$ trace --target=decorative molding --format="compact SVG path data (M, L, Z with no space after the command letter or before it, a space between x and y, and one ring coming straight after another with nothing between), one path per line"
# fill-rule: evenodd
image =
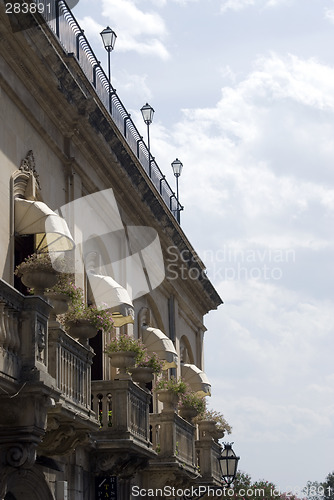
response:
M74 425L66 424L60 424L57 419L53 418L48 420L48 428L43 440L39 446L39 451L47 452L47 456L60 455L66 455L70 453L79 445L84 445L90 443L90 434L88 430L84 429L77 429Z
M111 475L116 475L120 478L125 479L129 479L133 477L138 471L146 468L148 464L148 460L147 458L134 455L124 452L126 453L121 454L109 453L105 453L98 455L97 460L97 467L99 472L107 472Z
M36 457L36 448L35 444L31 443L27 443L19 444L17 443L7 449L6 454L6 464L12 467L19 468L19 467L26 468L30 468L34 465Z
M29 200L35 200L39 199L39 192L41 188L39 180L39 176L36 169L35 160L34 155L32 150L29 150L25 158L21 162L19 169L15 171L12 177L13 179L13 193L14 197L21 197L25 198Z

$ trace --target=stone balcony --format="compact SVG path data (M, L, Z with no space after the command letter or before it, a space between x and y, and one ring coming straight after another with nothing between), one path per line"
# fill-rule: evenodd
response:
M35 296L26 297L0 279L0 463L13 467L28 467L34 463L36 455L59 457L67 455L78 445L85 447L93 452L92 472L98 475L113 475L119 477L123 489L122 498L128 498L131 479L141 470L143 485L149 487L161 487L165 485L220 484L217 458L222 447L207 433L199 433L197 441L196 427L172 410L163 409L161 413L149 414L149 407L151 396L150 392L138 386L131 380L91 381L91 365L94 354L91 348L70 337L55 321L47 321L52 308L45 299Z
M83 443L89 440L91 431L98 428L96 416L90 408L91 391L90 372L93 354L92 350L68 336L57 323L53 328L47 325L52 306L40 296L26 297L0 279L0 401L2 410L0 417L0 445L3 463L14 466L27 466L35 461L36 454L55 455L64 455L71 451L78 442Z
M145 476L145 488L162 488L167 485L172 486L181 486L192 484L200 474L198 474L197 459L195 449L195 445L196 427L178 415L176 411L163 409L161 413L150 414L150 421L152 432L152 441L153 447L157 452L157 456L154 461L150 461L149 470Z
M51 306L40 297L25 297L5 282L0 279L0 404L1 408L0 417L0 462L3 466L20 467L29 467L35 462L36 450L45 434L47 413L51 407L55 405L60 395L53 378L48 372L48 331L47 324Z
M140 388L131 379L127 380L92 381L92 408L99 417L100 429L92 435L95 443L95 474L102 476L118 476L120 498L129 499L130 493L131 479L139 472L147 468L150 459L154 459L156 454L150 441L149 424L149 405L151 396L148 390Z

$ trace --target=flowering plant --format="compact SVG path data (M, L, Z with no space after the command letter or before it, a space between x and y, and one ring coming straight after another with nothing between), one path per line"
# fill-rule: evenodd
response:
M181 379L177 379L173 376L168 380L163 378L158 381L154 389L155 391L164 390L168 390L172 392L173 392L179 396L187 391L188 387L188 385Z
M114 321L111 314L108 310L99 308L95 306L88 306L81 302L72 302L67 313L64 314L64 321L65 325L71 322L77 322L81 320L87 320L91 322L95 326L97 330L103 330L104 332L108 332L112 330L114 325Z
M56 273L57 272L54 268L49 253L34 253L29 256L21 263L16 267L15 271L15 275L21 277L25 273L29 271L33 271L37 270L42 271L47 271Z
M136 367L147 367L152 369L153 373L157 374L157 375L161 373L162 372L163 362L158 356L155 352L151 355L150 356L145 348L145 351L142 351L142 355L138 357L137 356L137 360Z
M198 395L193 391L188 391L182 394L181 393L181 397L179 407L182 409L186 409L191 408L195 410L199 413L203 413L205 410L205 401L202 397Z
M65 273L60 273L56 284L52 287L46 290L48 292L53 292L67 295L70 299L72 303L83 303L83 292L81 288L76 286L73 274Z
M136 353L136 360L142 356L142 352L146 349L143 343L138 339L133 338L126 334L122 334L118 337L113 337L110 342L106 348L106 352L109 354L114 352L127 351L131 351Z
M200 413L195 419L196 423L203 420L211 420L215 422L216 424L216 428L217 430L226 432L231 435L232 429L232 428L228 423L224 417L222 413L212 410L205 409L204 412Z

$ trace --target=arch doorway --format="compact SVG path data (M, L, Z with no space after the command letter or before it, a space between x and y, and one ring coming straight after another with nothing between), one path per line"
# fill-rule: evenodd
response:
M35 469L16 471L7 478L7 483L6 494L3 500L54 500L53 496L42 472Z
M17 500L17 499L11 492L7 492L7 493L4 498L4 500Z

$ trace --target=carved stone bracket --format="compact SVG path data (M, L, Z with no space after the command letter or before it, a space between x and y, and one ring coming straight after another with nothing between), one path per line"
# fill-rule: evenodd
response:
M123 455L112 453L101 453L97 458L97 466L98 472L107 472L112 475L115 475L122 479L129 479L133 477L137 472L147 467L148 462L148 458L140 457L129 453L121 454Z
M79 444L84 445L90 443L90 432L86 429L78 428L71 424L60 424L56 418L53 418L48 420L48 428L42 442L39 446L38 450L49 456L58 455L66 455L72 452Z

